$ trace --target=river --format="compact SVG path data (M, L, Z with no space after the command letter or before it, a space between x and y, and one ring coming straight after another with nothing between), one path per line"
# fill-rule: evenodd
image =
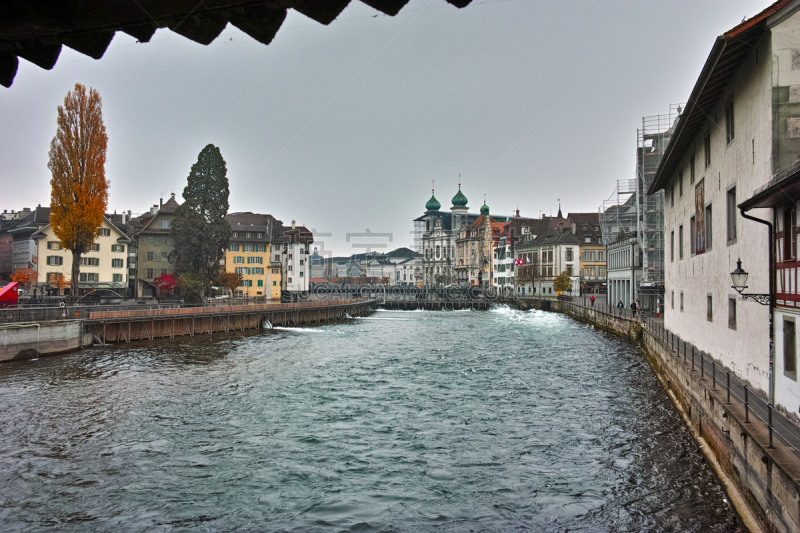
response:
M521 312L500 306L490 311L377 312L366 318L314 328L289 328L226 336L184 338L89 349L71 355L0 364L0 529L4 531L395 531L399 532L524 531L618 531L739 532L737 518L678 415L635 345L559 314L536 311Z

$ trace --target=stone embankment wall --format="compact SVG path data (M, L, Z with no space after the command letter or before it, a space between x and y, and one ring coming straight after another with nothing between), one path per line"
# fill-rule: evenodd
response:
M721 481L748 530L787 533L800 531L800 458L790 446L784 445L779 438L773 438L773 447L769 446L769 427L750 414L750 422L746 421L745 406L733 397L729 404L725 386L720 378L714 385L712 376L705 375L659 339L658 332L651 331L639 321L580 306L567 301L545 301L529 300L514 303L520 309L541 309L564 313L576 319L625 337L639 344L651 367L684 418L710 465ZM724 376L724 369L717 375Z
M41 355L55 355L77 350L92 343L92 335L84 330L83 322L77 321L68 321L3 325L0 329L0 362L22 359L36 358Z

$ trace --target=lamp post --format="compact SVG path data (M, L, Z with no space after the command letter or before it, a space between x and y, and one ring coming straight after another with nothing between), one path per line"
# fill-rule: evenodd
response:
M769 305L769 403L774 405L774 373L773 371L774 347L773 314L774 302L772 291L772 287L770 286L770 293L766 294L743 293L744 289L748 288L746 285L749 273L741 268L741 258L737 259L737 268L731 272L732 286L740 295L743 301L753 301L763 305Z

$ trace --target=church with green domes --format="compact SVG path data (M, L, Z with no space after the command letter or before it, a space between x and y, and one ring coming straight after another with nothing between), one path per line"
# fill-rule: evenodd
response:
M417 251L422 254L422 282L428 286L444 286L454 283L468 282L480 278L481 265L471 265L475 268L463 268L470 265L472 258L463 256L463 251L468 254L476 250L476 261L485 262L486 248L491 253L491 245L481 247L475 243L480 241L477 229L473 236L473 229L476 225L482 228L485 222L490 223L489 232L492 232L491 223L508 222L509 217L489 216L488 206L484 205L479 214L469 213L467 196L462 192L460 182L458 190L452 199L450 210L444 210L435 195L435 189L432 188L432 195L425 205L425 213L414 220L414 245ZM459 237L465 230L472 247L459 246ZM477 255L477 247L482 249ZM461 250L462 257L457 256ZM469 276L472 271L475 276Z

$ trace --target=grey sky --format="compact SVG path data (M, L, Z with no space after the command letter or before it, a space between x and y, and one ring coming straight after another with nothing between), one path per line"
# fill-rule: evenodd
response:
M292 10L270 46L261 45L231 25L209 46L201 46L167 30L159 30L148 44L119 33L99 62L65 48L52 72L22 61L12 88L0 90L0 209L16 209L49 204L48 147L56 126L56 108L77 81L100 90L110 145L106 172L111 184L109 210L142 212L173 190L179 198L191 166L205 144L219 145L228 166L232 210L271 213L288 224L292 219L333 236L325 238L325 248L342 255L360 251L345 241L345 234L365 229L395 234L389 248L411 244L412 219L422 214L434 178L437 197L445 209L456 192L459 172L471 210L477 211L485 196L493 213L508 215L518 206L525 217L556 212L559 197L565 211L594 211L612 191L616 180L634 178L635 135L642 116L668 112L670 103L686 101L716 36L766 7L770 0L640 1L575 1L479 0L459 11L442 0L413 0L395 17L387 17L354 0L333 24L325 27Z

